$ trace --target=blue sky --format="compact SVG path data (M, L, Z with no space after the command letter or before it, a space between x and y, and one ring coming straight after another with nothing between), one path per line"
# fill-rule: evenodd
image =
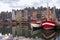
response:
M47 2L48 2L50 7L53 7L55 4L56 8L60 8L60 0L0 0L0 11L11 11L12 9L16 9L14 10L19 9L24 9L26 7L35 7L36 8L41 6L46 7L47 6Z

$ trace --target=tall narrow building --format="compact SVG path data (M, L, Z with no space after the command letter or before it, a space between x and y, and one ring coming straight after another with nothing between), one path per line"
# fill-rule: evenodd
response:
M15 17L15 10L12 10L12 20L16 20Z
M16 21L19 22L21 17L21 11L19 10L16 11L16 15L15 18L16 16Z

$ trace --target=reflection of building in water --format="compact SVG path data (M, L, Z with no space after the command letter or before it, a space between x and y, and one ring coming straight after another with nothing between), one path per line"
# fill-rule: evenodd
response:
M42 38L46 40L56 40L57 34L56 36L56 31L54 30L42 30Z
M41 35L44 34L45 35L45 38L43 36L42 39L44 39L44 40L57 40L60 39L60 30L56 30L55 32L54 30L50 30L48 31L48 30L43 30ZM51 38L50 36L52 36ZM52 35L49 34L52 34ZM50 36L47 35L50 35ZM55 34L54 33L55 33ZM50 37L50 38L49 38Z

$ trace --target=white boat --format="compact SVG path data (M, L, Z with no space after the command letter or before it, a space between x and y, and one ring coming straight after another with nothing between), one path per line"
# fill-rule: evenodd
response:
M31 22L31 26L34 27L40 27L42 25L38 24L32 24Z

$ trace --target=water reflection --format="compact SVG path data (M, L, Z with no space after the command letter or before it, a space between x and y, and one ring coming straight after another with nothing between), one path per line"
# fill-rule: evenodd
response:
M42 38L46 40L55 40L56 38L56 30L52 29L50 30L42 30Z
M56 30L55 29L52 29L52 30L44 30L44 29L40 29L33 32L32 31L30 37L33 37L33 40L60 40L60 29L56 29ZM3 31L2 33L8 33L13 31L11 31L12 29L11 28L8 28L6 29L6 28L4 28L4 30L1 30L4 27L0 28L0 32ZM24 29L24 33L22 29L22 32L26 36L28 37L28 32L27 32L29 30L25 31L26 29ZM20 31L21 31L21 29L19 29L20 31L17 32L20 32L20 33L17 33L21 35L21 32ZM5 27L5 26L4 26Z
M35 37L36 40L39 40L39 37L41 40L60 40L60 30L59 29L55 30L55 29L52 29L52 30L44 30L44 29L41 29L40 32L36 34L35 33L33 37ZM36 37L38 37L37 39ZM37 36L38 35L38 36Z

